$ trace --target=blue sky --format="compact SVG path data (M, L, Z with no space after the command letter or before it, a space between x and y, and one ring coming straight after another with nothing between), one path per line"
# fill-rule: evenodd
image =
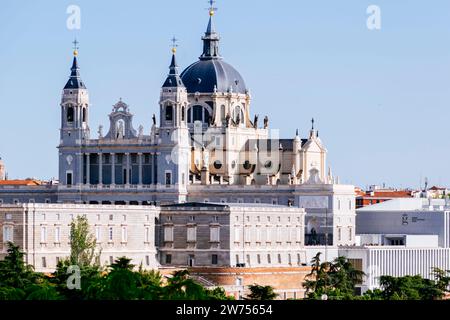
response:
M411 0L315 0L257 1L219 0L217 4L216 26L222 38L221 52L225 59L240 71L252 93L252 114L269 115L271 128L281 128L281 137L293 137L296 127L306 137L312 116L329 151L328 162L341 181L362 186L385 183L397 187L418 187L421 178L428 177L431 184L450 185L450 144L449 140L450 98L450 2L446 0L423 1ZM2 0L0 11L0 154L6 163L10 178L38 177L49 178L57 175L57 150L61 91L68 77L72 56L72 41L76 35L80 43L79 60L82 78L89 89L91 101L90 126L94 136L99 124L108 125L107 117L113 104L121 97L129 104L134 115L135 128L142 124L148 133L152 114L158 112L159 91L167 73L170 60L170 38L174 35L179 39L178 62L182 68L197 60L202 48L201 39L207 24L207 2L203 0L139 1L46 1ZM71 3L81 7L81 29L75 31L66 29L66 9ZM381 8L382 30L371 31L366 28L367 8L371 3Z

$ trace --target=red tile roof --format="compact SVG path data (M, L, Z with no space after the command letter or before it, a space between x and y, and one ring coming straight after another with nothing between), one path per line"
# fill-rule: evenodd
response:
M0 180L0 185L7 186L37 186L42 184L41 181L29 179L25 180Z

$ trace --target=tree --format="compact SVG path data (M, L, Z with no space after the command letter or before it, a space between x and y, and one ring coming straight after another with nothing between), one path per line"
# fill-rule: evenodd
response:
M95 237L91 233L89 229L89 224L87 218L83 216L77 216L77 218L71 222L70 230L70 239L71 251L69 260L71 265L76 265L81 268L86 266L90 266L97 265L97 261L100 253L96 254L96 249L97 245Z
M306 289L306 294L308 299L321 299L324 294L333 299L354 299L355 287L358 283L361 283L364 276L363 272L355 269L346 257L338 257L331 262L321 262L320 257L321 253L317 253L315 257L311 261L311 271L305 278L303 285Z
M366 298L382 300L439 300L443 298L448 289L450 282L449 271L445 271L433 267L432 272L434 279L426 279L419 275L413 276L394 277L390 276L380 276L380 289L369 291L364 294Z
M274 292L273 287L269 286L263 286L255 284L248 286L251 293L247 296L246 300L273 300L279 295Z
M7 243L8 248L6 257L0 263L0 287L8 286L14 288L23 289L27 286L34 282L36 278L33 268L29 265L25 264L24 259L24 253L20 251L19 247L10 242Z

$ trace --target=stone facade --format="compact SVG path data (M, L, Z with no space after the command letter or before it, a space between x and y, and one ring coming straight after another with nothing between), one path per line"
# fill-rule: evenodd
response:
M300 208L268 205L222 204L186 204L163 206L160 213L159 250L161 266L212 266L233 267L237 266L246 267L301 266L306 264L306 252L304 246L304 227L305 211Z
M54 270L59 259L69 256L70 252L70 222L77 216L86 216L91 228L91 232L96 238L100 254L100 264L107 265L119 257L125 256L131 259L133 264L138 265L142 264L144 269L155 269L158 265L155 238L155 223L159 210L153 206L121 206L99 205L59 204L22 204L20 205L0 205L0 258L6 254L7 247L6 243L10 241L18 245L25 253L25 262L34 266L36 271L45 272L50 272Z
M60 104L59 182L35 186L12 186L0 184L0 204L30 203L92 204L103 205L160 205L189 202L255 203L301 207L307 211L305 228L307 244L352 244L354 237L354 222L355 208L353 186L341 185L326 164L327 151L314 124L303 139L298 132L292 138L280 139L277 131L269 129L269 117L260 118L251 114L251 95L241 75L220 56L220 37L214 26L212 14L203 40L203 53L198 60L179 73L174 49L168 76L160 89L159 118L155 114L149 131L140 126L135 130L130 106L121 100L114 105L109 116L109 127L107 131L99 126L96 138L89 125L90 105L88 89L82 80L78 63L78 51L75 51L69 79L63 89Z

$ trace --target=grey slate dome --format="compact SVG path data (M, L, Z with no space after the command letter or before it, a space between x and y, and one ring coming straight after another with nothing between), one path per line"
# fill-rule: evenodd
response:
M181 77L182 80L187 89L188 93L193 93L197 92L204 93L213 93L216 87L218 92L228 92L231 88L233 92L245 94L247 90L244 80L237 70L227 63L220 59L212 59L204 60L202 59L194 63L188 67L182 72Z
M187 89L188 93L205 93L222 92L226 92L230 91L243 94L247 93L247 89L244 80L238 71L222 59L219 53L219 45L220 38L214 27L213 20L214 11L210 11L210 17L206 33L202 38L203 42L203 52L199 60L188 67L182 72L181 77L182 81Z

